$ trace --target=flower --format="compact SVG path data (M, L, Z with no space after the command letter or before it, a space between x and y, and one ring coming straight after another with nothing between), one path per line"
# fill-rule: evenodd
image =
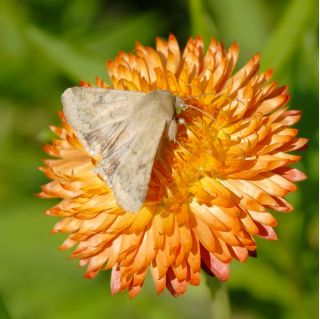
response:
M147 92L160 89L170 91L193 107L178 115L185 120L185 125L179 125L176 142L167 142L165 149L155 161L146 201L140 211L135 214L125 211L118 206L112 193L105 183L93 170L99 160L86 152L61 113L62 128L50 127L58 137L51 145L45 146L45 151L57 159L47 159L41 169L52 181L43 186L39 196L45 198L62 198L61 202L47 211L48 215L61 217L52 231L70 234L60 249L75 248L71 256L80 260L80 265L87 266L85 277L92 278L102 270L112 269L111 288L113 293L128 289L130 297L134 297L142 288L147 271L150 267L157 292L162 292L166 287L174 296L183 294L189 285L199 285L201 266L222 281L229 278L229 265L233 258L243 263L249 255L255 255L256 248L255 235L272 240L278 239L273 228L278 224L269 211L290 212L293 208L283 197L297 189L294 182L305 179L305 174L289 166L299 161L300 156L287 153L303 149L307 142L306 138L296 138L298 131L290 126L300 121L301 111L288 110L286 105L289 99L286 87L270 81L271 70L258 74L259 55L254 55L244 67L233 73L238 58L239 48L235 43L226 51L218 41L212 39L206 53L201 37L190 38L182 53L174 36L170 35L167 42L157 37L155 49L136 43L136 54L120 52L115 60L107 63L112 86L97 78L96 85L100 87ZM88 82L82 82L82 86L90 86Z

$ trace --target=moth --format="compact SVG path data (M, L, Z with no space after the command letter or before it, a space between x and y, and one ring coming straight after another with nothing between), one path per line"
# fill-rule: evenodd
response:
M74 87L66 90L62 95L63 110L67 121L87 151L93 156L101 155L101 160L94 170L99 176L103 178L109 188L111 188L118 204L125 210L133 213L139 211L145 201L151 176L152 167L162 138L166 134L170 141L174 141L177 133L177 125L176 115L187 107L182 99L165 90L157 90L147 93L131 91L84 87Z

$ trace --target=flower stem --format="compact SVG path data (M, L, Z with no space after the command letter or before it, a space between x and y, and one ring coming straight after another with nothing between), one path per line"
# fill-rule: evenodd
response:
M231 311L228 293L226 284L214 278L210 277L207 278L207 283L210 291L211 299L211 303L212 319L231 319Z

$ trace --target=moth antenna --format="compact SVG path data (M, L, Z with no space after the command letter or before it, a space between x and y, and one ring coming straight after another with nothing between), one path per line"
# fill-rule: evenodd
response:
M194 109L198 111L203 114L209 118L214 122L216 122L216 119L209 113L200 109L201 108L196 107L192 105L186 104L184 104L185 107ZM222 129L223 128L219 126L218 129Z
M198 98L204 96L208 96L213 94L216 92L211 92L213 93L204 93L199 95L193 96L191 96L183 98L185 100L193 99L194 98ZM240 103L241 104L245 104L245 102L240 100L239 98L230 98L226 93L225 97L224 95L219 95L218 97L224 96L228 101L229 99L229 102L233 100L234 100Z
M187 108L191 108L196 110L200 112L201 113L202 113L212 120L215 121L214 117L210 114L209 113L204 111L199 108L196 107L192 105L186 104L183 105L187 107Z

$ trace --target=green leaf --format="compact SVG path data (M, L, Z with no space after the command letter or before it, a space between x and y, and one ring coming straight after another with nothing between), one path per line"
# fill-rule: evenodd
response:
M26 34L30 42L36 47L44 53L46 59L57 66L57 67L74 81L84 80L93 81L96 76L105 76L104 60L98 61L96 59L86 56L86 54L80 52L70 44L61 39L49 34L34 26L27 27Z
M226 46L235 41L239 43L241 51L240 59L246 59L258 51L262 46L266 38L272 14L271 6L269 6L262 0L211 0L206 0L208 4L208 8L220 32L221 39Z
M300 47L296 55L298 60L297 62L296 85L301 92L311 91L316 97L318 94L318 86L319 76L318 69L319 71L318 50L318 43L317 28L315 27L305 31L303 35ZM310 76L306 76L307 73Z
M246 290L257 299L268 300L288 306L293 302L291 301L297 297L297 289L294 283L290 280L291 278L275 271L273 267L259 258L249 260L244 264L240 264L235 262L231 264L231 270L232 276L227 285L232 289L240 287L244 288Z
M274 70L279 73L290 59L296 50L302 43L302 37L310 19L312 22L312 13L314 9L315 1L311 0L292 0L288 6L285 13L281 17L278 24L269 38L262 53L262 68L272 67L276 69Z
M84 46L99 55L103 56L104 59L111 59L121 50L132 50L136 41L138 41L144 44L154 40L156 36L159 36L165 25L165 19L155 12L151 11L130 17L127 17L121 21L117 21L117 27L112 27L108 24L99 31L92 35L88 36L85 40L81 39Z
M11 317L8 311L3 299L1 295L0 296L0 318L3 319L11 319Z
M191 32L192 36L200 35L204 39L205 43L209 43L211 37L217 37L218 33L217 29L215 26L214 22L208 13L208 11L204 8L204 4L202 0L189 0L189 11L191 23Z
M74 0L72 1L68 1L63 4L62 16L61 21L64 30L66 30L69 32L78 32L83 35L90 26L90 25L95 24L97 17L101 11L103 3L98 0L82 1L84 0Z
M5 1L0 1L0 28L1 32L0 43L0 54L5 56L11 59L18 60L24 57L27 51L26 44L20 31L24 24L25 16L24 8Z

